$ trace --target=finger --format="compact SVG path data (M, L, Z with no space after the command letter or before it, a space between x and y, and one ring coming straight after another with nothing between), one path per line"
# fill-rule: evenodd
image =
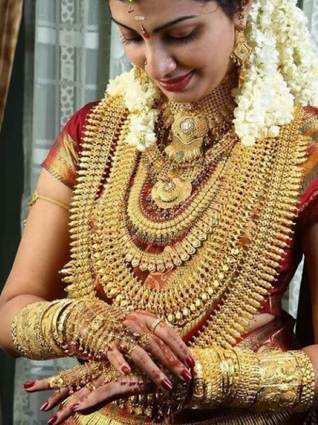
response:
M85 411L97 406L101 405L114 400L118 398L122 398L124 393L126 398L134 394L141 393L143 390L143 382L132 376L127 376L119 379L114 382L108 383L104 385L99 385L96 390L92 392L80 402L79 402L72 406L73 412ZM97 380L97 386L100 380Z
M184 364L190 368L194 368L195 364L195 361L190 350L177 332L169 325L163 321L159 321L161 322L155 327L153 333L168 345L175 355L184 362ZM145 316L146 322L150 330L158 319L154 320L150 316Z
M59 405L68 398L69 394L69 390L65 388L57 392L56 392L50 397L48 399L41 407L40 410L45 411L49 411Z
M51 390L50 382L51 378L43 378L45 379L29 382L25 383L23 386L25 390L26 391L30 393L35 392L42 391Z
M190 372L171 350L165 342L157 336L153 335L151 343L150 343L148 351L156 357L161 363L178 377L185 381L189 381L193 378Z
M80 402L89 394L89 390L85 387L84 387L69 398L69 399L59 410L56 415L51 418L48 422L49 425L58 425L73 415L74 411L73 413L72 407L76 404Z
M133 361L141 370L145 372L150 379L158 386L162 388L167 391L170 391L174 388L171 382L168 378L158 367L149 356L147 352L137 345L130 354L130 356Z
M108 359L110 362L118 372L122 374L127 375L131 373L131 369L125 358L123 356L121 352L115 347L110 349L109 349L107 353Z

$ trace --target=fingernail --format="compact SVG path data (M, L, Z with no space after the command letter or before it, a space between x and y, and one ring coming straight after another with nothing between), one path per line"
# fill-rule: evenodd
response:
M41 407L40 409L41 411L45 411L49 405L49 402L45 402Z
M74 404L73 407L72 405L70 409L73 411L77 411L80 410L79 404L77 403L78 404Z
M130 374L130 370L127 366L123 366L122 368L122 372L127 375Z
M181 374L182 378L187 381L191 381L192 380L192 376L188 370L184 369Z
M58 418L55 414L55 416L51 418L48 422L49 425L53 425L57 420Z
M190 356L190 358L189 356L186 360L186 362L189 368L191 368L191 369L195 367L195 362L194 358Z
M31 382L24 383L24 386L23 384L24 389L28 389L32 388L35 384L35 382L33 381Z
M161 384L162 388L168 391L171 391L173 388L173 386L171 382L167 379L166 379L162 381Z

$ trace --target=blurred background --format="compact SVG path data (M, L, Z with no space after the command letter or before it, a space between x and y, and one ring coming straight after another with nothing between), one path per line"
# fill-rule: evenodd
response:
M111 22L106 0L0 0L0 200L0 291L4 285L12 265L23 227L22 223L27 214L27 205L36 182L40 166L55 138L68 119L84 104L102 97L108 80L129 69L130 65L125 57L117 32ZM0 351L0 425L46 425L49 416L38 409L45 400L45 394L27 396L22 387L24 382L52 375L57 371L73 365L71 360L39 362L32 362L22 359L15 361ZM299 5L308 16L309 28L318 52L318 0L303 0ZM285 308L295 317L297 313L299 286L299 271L285 300Z

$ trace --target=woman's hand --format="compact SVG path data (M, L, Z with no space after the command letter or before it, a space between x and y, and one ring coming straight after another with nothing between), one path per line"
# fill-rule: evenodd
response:
M76 412L92 412L98 410L99 407L117 399L124 399L133 395L149 393L150 390L154 391L155 387L145 376L131 374L127 376L120 374L111 366L100 363L100 368L97 362L80 366L74 368L63 372L53 377L40 380L35 382L26 390L30 393L54 389L58 390L41 406L41 411L49 411L60 405L60 407L56 415L51 418L49 422L50 425L57 425L65 420ZM93 372L98 376L87 383L85 376Z
M143 348L136 344L128 348L128 350L124 350L119 346L113 347L108 353L108 359L117 371L127 374L131 372L130 360L142 371L158 386L167 391L172 390L172 383L157 365L157 360L163 366L183 381L190 381L192 377L189 369L194 368L195 362L190 350L176 331L162 320L150 313L141 311L137 311L128 314L123 322L124 326L148 337L148 346ZM154 358L152 359L149 354Z
M176 411L183 407L188 394L189 388L189 383L176 382L177 389L172 395L161 391L150 381L145 374L135 369L129 376L121 374L115 370L113 366L95 362L91 362L62 372L55 376L34 382L32 386L28 386L27 390L29 393L54 389L57 390L40 409L47 412L60 405L59 412L48 421L50 425L57 425L65 420L76 412L85 414L92 413L108 403L118 399L125 400L134 395L143 395L147 394L148 406L144 399L141 404L144 410L144 415L148 416L152 418L157 409L153 409L153 403L160 407L161 412L166 411L167 414L172 411ZM151 395L151 402L149 403L148 395ZM128 405L132 408L128 400Z

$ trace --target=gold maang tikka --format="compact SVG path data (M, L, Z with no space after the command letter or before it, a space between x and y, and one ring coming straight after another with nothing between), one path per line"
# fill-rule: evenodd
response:
M145 18L144 16L135 16L135 20L140 22L140 27L142 34L144 38L150 38L150 35L145 28L142 22L143 20L144 22ZM128 11L129 13L133 13L134 11L134 1L136 0L129 0L129 6Z
M241 88L245 85L247 69L246 67L248 60L252 52L252 48L248 44L245 33L246 28L244 24L245 13L244 10L245 2L243 0L240 11L239 22L239 28L235 32L236 37L235 44L231 57L236 65L238 65L240 69L239 74L239 88Z

